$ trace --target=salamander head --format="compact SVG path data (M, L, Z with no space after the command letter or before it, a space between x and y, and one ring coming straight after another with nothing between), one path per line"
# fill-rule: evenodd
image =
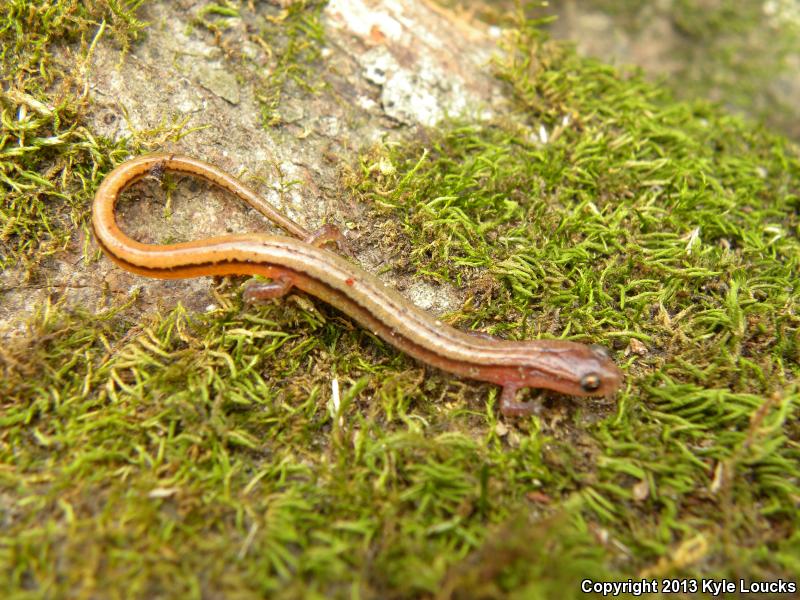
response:
M537 365L528 369L526 380L522 385L552 389L568 395L583 396L610 396L618 390L623 381L623 373L612 360L609 353L603 346L582 344L571 342L553 340L544 357L544 367Z

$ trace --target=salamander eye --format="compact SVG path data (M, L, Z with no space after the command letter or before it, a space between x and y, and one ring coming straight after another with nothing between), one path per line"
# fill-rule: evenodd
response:
M601 379L598 375L594 373L590 373L582 377L580 384L582 389L586 392L591 392L596 391L600 387L601 383Z

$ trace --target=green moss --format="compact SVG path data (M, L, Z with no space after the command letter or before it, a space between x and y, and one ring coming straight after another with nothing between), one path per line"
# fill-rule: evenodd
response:
M3 558L11 567L5 584L14 590L35 581L35 588L59 595L79 587L91 593L85 570L92 569L102 590L112 578L127 582L117 590L144 595L163 589L228 594L244 589L275 593L292 581L296 593L335 588L354 577L361 588L406 593L435 590L454 558L465 556L485 535L486 524L502 518L515 505L516 485L495 468L513 460L517 468L507 471L527 489L535 476L546 478L537 437L521 440L514 451L505 450L491 427L496 417L483 411L444 414L418 385L422 372L399 355L387 357L387 348L370 348L368 333L352 328L344 330L339 316L276 303L253 315L221 298L228 307L203 316L189 316L181 309L139 325L126 320L124 310L92 315L43 310L26 339L3 350L2 423L5 433L2 461L15 467L3 475L2 486L19 501L13 525L1 541ZM332 378L338 378L342 401L338 410L329 402ZM104 556L99 564L78 549L88 544ZM409 407L412 402L426 408L422 413ZM441 380L429 389L444 391ZM52 560L63 566L53 572ZM305 365L317 365L311 375Z
M84 89L86 72L94 45L104 34L112 33L123 47L138 36L144 25L133 16L142 1L120 3L111 1L77 2L56 2L9 0L0 16L0 75L3 89L0 96L0 269L22 261L31 272L42 259L64 249L71 235L85 224L88 198L99 181L100 172L124 155L124 144L99 139L86 129L83 116L87 101ZM57 46L63 49L64 42L81 43L69 51L55 52Z
M637 37L655 35L647 32L655 20L670 26L674 40L670 48L669 67L663 75L665 84L680 98L711 98L751 117L762 120L775 130L798 140L800 131L797 127L799 114L796 104L788 93L780 91L778 82L796 78L797 49L800 44L800 14L795 3L782 1L770 2L742 2L735 0L678 0L660 4L638 0L613 1L607 0L580 0L578 11L600 11L613 17L615 24Z
M675 28L685 42L680 62L682 66L672 79L674 88L681 97L696 95L713 98L743 112L749 116L763 120L774 129L796 138L800 133L796 125L800 113L791 97L778 91L776 80L795 78L797 67L791 60L800 45L800 15L795 4L775 1L771 12L768 3L742 3L731 0L721 0L710 7L701 3L682 0L677 2L673 19Z
M602 450L580 496L586 509L641 561L664 555L676 541L702 533L710 538L707 554L747 572L754 556L781 543L774 526L796 527L798 432L791 424L798 400L798 293L800 170L796 147L702 102L677 103L664 91L546 41L536 29L523 29L509 41L507 55L496 63L497 72L515 94L520 112L507 120L483 125L459 125L435 134L421 149L389 147L367 156L352 183L363 199L388 208L404 221L404 232L412 239L411 269L470 289L473 299L456 320L522 336L554 333L584 341L599 341L615 349L630 373L628 391L620 396L618 415L598 423L593 432ZM718 505L739 516L719 521ZM503 286L485 285L486 271L493 273ZM761 565L752 567L752 576L763 575ZM648 523L630 528L633 518Z
M578 401L546 394L542 416L506 421L496 413L497 389L425 369L319 302L300 295L256 309L242 307L237 288L216 290L217 309L194 315L182 308L139 320L128 305L95 314L43 305L24 332L0 346L0 489L7 509L0 530L0 587L19 597L98 596L456 597L578 597L581 579L675 576L797 579L798 469L798 220L800 165L795 147L705 103L679 103L659 89L549 42L530 24L522 23L494 67L515 100L515 113L490 123L454 123L406 145L373 149L345 180L402 235L384 235L385 254L405 256L397 266L467 288L469 301L450 320L515 338L566 337L608 345L627 372L626 386L615 400ZM69 171L61 204L79 207L70 231L84 226L89 196L117 155L101 159L84 145L97 168ZM6 174L15 186L28 180L16 169ZM45 163L24 163L41 178ZM67 146L56 146L51 157L69 156Z

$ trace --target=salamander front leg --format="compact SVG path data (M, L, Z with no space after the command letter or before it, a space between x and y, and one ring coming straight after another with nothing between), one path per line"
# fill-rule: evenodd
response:
M283 297L292 289L293 285L292 281L286 277L279 277L270 282L253 281L249 282L245 287L243 294L243 299L246 303L251 304L263 303L268 300Z
M339 229L335 225L329 224L325 224L313 232L307 237L303 241L313 246L320 247L330 242L334 242L341 243L344 239Z
M339 228L331 224L325 224L313 232L303 240L304 242L317 247L321 247L331 242L335 243L339 251L347 256L354 256L347 246L345 239Z
M542 407L536 402L520 402L516 400L516 395L519 388L514 385L505 385L502 390L500 400L500 411L505 417L514 416L529 416L538 413Z

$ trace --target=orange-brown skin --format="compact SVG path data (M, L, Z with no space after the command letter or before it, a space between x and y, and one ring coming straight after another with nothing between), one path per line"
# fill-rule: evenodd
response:
M262 275L273 279L273 284L256 284L245 291L245 298L252 301L281 295L296 287L331 304L389 343L425 363L463 377L502 385L501 410L505 415L530 414L529 404L515 401L516 389L523 387L545 388L575 396L608 396L617 391L622 382L622 373L602 347L561 340L508 341L459 331L432 317L372 275L335 253L308 242L316 237L283 215L235 178L211 165L189 157L166 154L151 154L128 161L115 168L100 185L93 204L93 227L100 246L113 261L125 269L145 276L170 279L210 275ZM142 244L126 236L116 224L115 205L122 191L134 182L148 175L160 176L165 170L198 177L217 185L239 197L292 234L308 241L282 236L259 234L226 235L191 242L163 245ZM329 228L323 235L326 241L336 237Z

